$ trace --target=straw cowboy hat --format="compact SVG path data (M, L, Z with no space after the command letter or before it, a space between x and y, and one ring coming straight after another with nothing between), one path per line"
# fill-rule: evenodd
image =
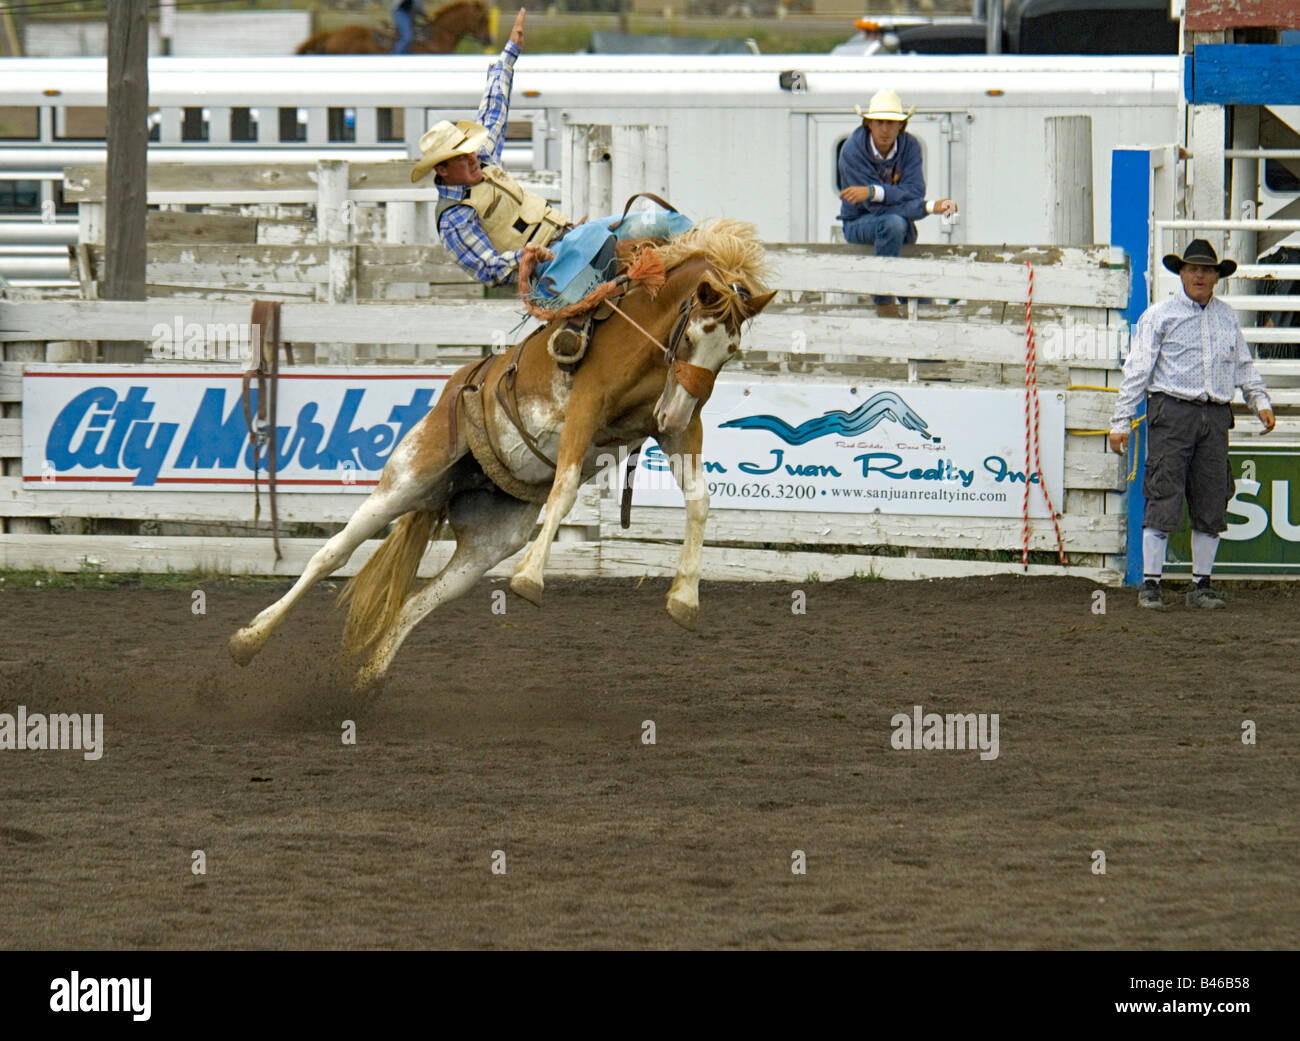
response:
M478 153L489 137L489 130L477 123L466 119L455 123L440 121L427 131L418 142L422 155L411 171L411 182L417 182L429 173L436 165L458 156Z
M856 114L868 120L873 119L906 122L916 110L914 105L904 113L902 109L901 99L897 92L890 89L881 89L870 100L868 110L864 113L860 106L854 105Z
M1207 240L1195 239L1188 244L1181 259L1177 254L1166 254L1163 259L1164 266L1177 275L1185 264L1198 264L1214 267L1217 271L1220 278L1229 277L1237 268L1237 263L1230 259L1218 260L1216 252Z

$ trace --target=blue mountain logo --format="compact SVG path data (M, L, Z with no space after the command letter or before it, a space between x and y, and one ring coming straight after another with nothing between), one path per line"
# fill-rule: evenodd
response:
M929 432L927 422L897 394L892 392L879 392L851 412L833 410L793 427L778 417L764 414L737 418L720 424L722 428L731 428L769 431L791 445L801 445L818 438L833 434L852 437L868 431L885 419L889 419L935 443L941 440Z

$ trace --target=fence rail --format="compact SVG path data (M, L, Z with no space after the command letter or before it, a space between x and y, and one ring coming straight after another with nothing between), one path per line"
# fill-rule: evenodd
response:
M1168 251L1164 247L1192 234L1230 235L1229 248L1220 252L1224 256L1234 253L1243 260L1226 283L1230 290L1220 298L1238 310L1260 314L1281 315L1282 324L1276 327L1245 324L1242 333L1249 344L1288 345L1284 348L1270 348L1270 353L1300 354L1300 330L1286 321L1300 322L1300 297L1291 293L1273 293L1257 291L1279 283L1289 290L1300 284L1300 264L1256 263L1259 233L1272 233L1278 238L1300 232L1300 220L1279 218L1257 219L1244 217L1239 219L1180 219L1156 220L1150 284L1150 300L1155 301L1183 291L1178 276L1168 271L1158 260Z
M1029 262L1034 266L1040 385L1065 399L1067 433L1061 529L1071 573L1118 582L1124 543L1121 462L1092 431L1107 427L1114 396L1101 388L1117 384L1122 320L1116 310L1127 300L1128 270L1112 265L1108 247L1062 249L964 246L913 247L903 258L878 258L846 246L772 245L772 284L784 292L747 332L743 359L723 378L749 381L846 379L884 388L914 386L936 376L957 387L1023 387L1025 348L1024 308ZM136 491L47 491L23 486L19 468L21 375L25 362L61 359L89 362L82 340L149 339L155 326L176 321L222 325L250 320L246 302L156 297L144 302L48 301L0 303L0 341L7 360L0 364L0 456L9 458L0 481L0 512L10 533L0 537L0 562L9 567L194 567L291 575L320 541L288 539L291 551L277 568L260 538L123 536L95 543L97 536L44 534L51 519L97 518L123 522L142 518L171 524L231 522L252 512L247 494ZM716 509L710 515L705 578L832 578L868 572L903 578L1019 570L1020 518L955 518ZM282 305L282 335L288 342L378 345L378 361L403 344L425 345L420 362L479 356L522 337L516 301L324 303L295 300ZM681 510L638 506L629 530L618 527L613 493L587 489L556 550L561 574L672 574L684 521ZM185 264L216 264L227 278L246 263L270 280L292 266L296 276L326 277L320 254L334 247L167 243L152 247L153 271L177 277ZM280 515L285 523L342 523L359 503L357 495L280 492ZM435 263L431 247L349 244L359 268L383 261L389 271ZM879 318L861 295L876 292L945 298L907 321ZM1031 550L1052 550L1056 538L1049 520L1032 523ZM1080 342L1049 351L1053 330ZM425 567L434 566L447 547L433 546ZM870 553L842 553L844 546L883 547ZM1042 564L1034 573L1063 573L1061 568ZM958 552L986 559L952 559Z

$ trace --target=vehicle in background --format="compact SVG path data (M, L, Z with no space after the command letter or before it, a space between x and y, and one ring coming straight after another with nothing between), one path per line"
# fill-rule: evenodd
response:
M1001 53L1073 55L1084 54L1176 54L1178 49L1178 21L1169 17L1169 0L1004 0ZM987 52L987 22L983 17L942 19L884 18L873 20L862 18L855 23L856 35L832 49L831 54L865 56L881 53L922 54L978 54Z

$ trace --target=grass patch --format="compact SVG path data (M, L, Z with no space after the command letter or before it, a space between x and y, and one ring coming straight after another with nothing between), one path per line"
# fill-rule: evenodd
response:
M246 587L283 586L294 580L286 577L231 576L198 570L181 572L153 573L142 572L124 573L99 572L95 567L86 565L79 572L60 572L45 570L14 570L0 571L0 591L23 589L141 589L192 590L201 586L225 585Z

